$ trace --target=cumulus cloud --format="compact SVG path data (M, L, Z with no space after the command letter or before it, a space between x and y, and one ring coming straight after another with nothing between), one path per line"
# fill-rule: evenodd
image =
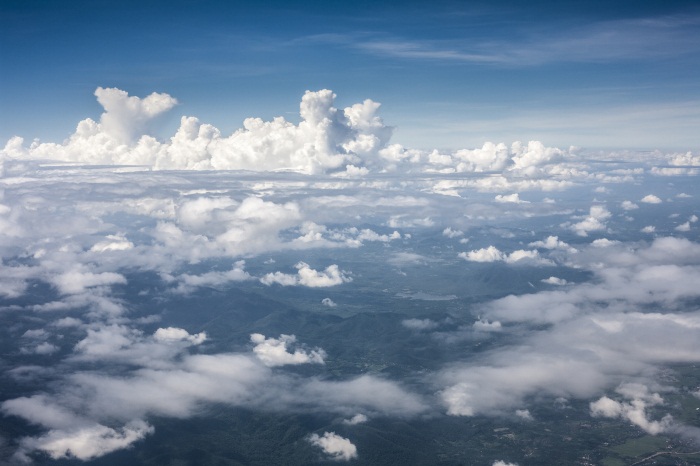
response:
M281 117L266 121L254 117L245 119L241 128L226 137L219 129L192 116L183 116L175 134L163 143L148 134L153 120L176 105L178 100L165 93L154 93L142 99L116 88L100 88L94 92L104 111L98 122L88 118L78 123L76 130L64 144L36 142L25 148L23 139L17 136L9 140L2 152L8 158L47 159L96 164L143 165L157 169L294 171L308 174L331 173L338 179L362 178L374 172L409 171L414 168L431 173L476 173L500 171L508 176L537 178L550 173L558 177L587 176L585 172L567 166L571 154L561 149L546 147L540 141L515 142L509 146L488 142L478 149L462 149L449 153L416 150L389 143L394 129L386 125L378 115L380 104L368 99L341 109L335 106L336 95L330 90L306 91L301 100L299 108L300 124L294 124ZM533 179L525 182L500 184L493 189L528 189L539 184L544 188L567 182L563 180L551 184L546 180ZM518 194L502 197L507 202L519 202ZM446 194L455 190L440 189Z
M442 234L447 237L450 238L455 238L460 237L464 235L464 232L460 230L453 230L452 228L448 227L443 230Z
M278 284L284 286L305 286L314 288L317 287L327 287L339 285L343 283L351 282L352 278L344 271L340 270L338 266L334 264L329 266L324 271L317 271L313 269L307 264L303 262L300 262L295 265L298 271L296 275L285 274L280 272L268 273L259 280L266 285Z
M123 236L119 235L107 235L105 240L99 242L93 245L90 251L96 252L121 251L132 249L135 245Z
M512 264L521 261L540 264L547 264L551 263L549 260L541 258L537 250L516 250L509 254L504 253L493 246L489 246L488 248L484 248L467 252L458 253L458 257L471 262L496 262L500 261Z
M479 262L486 262L505 261L506 255L495 247L490 245L488 248L484 248L467 252L459 253L459 257L464 259L468 261Z
M498 321L494 321L482 320L484 319L474 322L473 327L476 330L481 331L492 332L496 332L501 331L502 327L501 323Z
M177 104L177 100L165 93L153 93L142 99L135 96L129 96L127 92L114 88L106 88L98 87L95 92L98 102L104 107L104 112L100 118L101 130L119 143L133 143L147 128L146 124L158 115L168 111Z
M61 293L66 294L78 294L83 292L88 288L107 285L122 284L126 284L126 278L120 274L112 272L105 272L97 273L85 270L70 270L54 276L51 280Z
M550 278L540 280L544 283L558 286L562 286L568 284L567 280L552 276Z
M333 307L337 307L337 305L334 301L329 298L326 298L322 299L321 303L325 306L333 308Z
M157 329L153 336L156 341L163 342L170 342L187 341L194 345L198 345L202 343L206 340L207 336L205 332L198 333L193 335L183 329L174 327L169 327L165 328L161 328Z
M528 201L524 201L520 199L519 194L520 193L512 193L514 194L506 195L496 195L495 197L495 201L499 203L514 203L516 204L529 203Z
M309 442L313 445L319 447L327 455L329 459L337 461L348 461L358 457L356 446L348 439L340 436L332 432L325 432L322 436L315 434L309 435Z
M590 208L588 216L581 221L570 226L570 228L580 236L588 236L588 233L598 231L602 231L606 229L606 221L613 215L603 206L599 205L595 205Z
M651 194L649 194L640 199L640 202L651 204L659 204L663 202L658 196Z
M622 209L628 211L638 209L639 207L638 205L628 200L624 200L621 204Z
M54 460L69 458L75 458L86 461L129 446L154 432L154 428L140 419L129 423L122 428L116 429L97 424L67 431L61 430L52 430L43 436L35 437L27 437L21 440L19 451L15 454L15 458L23 462L32 462L27 453L36 450L41 451L47 454Z
M468 416L486 413L502 413L509 408L520 410L525 399L532 394L584 398L597 396L608 387L620 385L619 393L631 400L618 405L605 400L597 405L601 413L629 413L629 420L650 432L658 432L667 428L667 421L651 421L644 415L646 407L659 404L657 395L637 390L624 379L667 361L699 361L695 343L700 326L699 315L680 304L680 313L671 310L690 296L699 296L694 281L700 277L700 251L698 245L685 239L666 237L633 249L623 244L613 244L604 249L591 247L582 254L571 255L574 266L590 268L596 275L596 281L578 284L562 289L501 298L478 307L483 319L525 326L544 324L550 326L548 331L532 333L519 347L490 352L480 360L453 366L441 373L443 389L440 393L448 414ZM649 305L665 309L664 313L635 311ZM642 334L648 336L641 341L637 337ZM608 303L601 309L599 302Z
M432 330L438 327L438 323L430 319L406 319L401 322L403 326L409 329L419 331L427 331Z
M620 402L604 396L594 402L590 402L590 411L592 416L596 417L623 418L650 434L655 435L668 431L673 423L673 418L669 415L664 416L660 421L653 421L649 420L646 411L648 407L663 404L664 401L658 393L650 393L648 387L640 384L628 383L619 386L616 391L625 399L630 401L624 401Z
M293 335L281 335L279 339L271 338L265 338L263 334L253 333L250 338L255 345L253 349L255 354L266 366L271 367L287 365L294 365L311 363L320 364L324 364L326 355L325 351L319 348L308 351L297 349L292 353L288 352L289 347L296 343L296 337Z
M681 232L686 232L690 231L690 223L689 221L675 227L675 230Z
M360 424L365 423L369 420L367 416L363 414L359 413L355 415L352 418L344 420L343 423L349 425L356 425Z
M559 249L567 251L572 253L578 251L565 242L559 239L558 236L548 236L545 240L541 241L537 241L529 243L529 247L533 247L553 250L554 249Z

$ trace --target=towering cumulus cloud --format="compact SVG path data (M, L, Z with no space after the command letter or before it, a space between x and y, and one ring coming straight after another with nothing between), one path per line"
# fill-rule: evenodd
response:
M148 129L149 122L159 115L170 110L178 101L166 93L153 93L143 99L133 96L129 96L127 92L114 88L106 88L98 87L95 92L98 102L105 108L100 120L102 131L116 141L127 144L132 144L142 136Z
M352 177L362 176L373 171L409 170L446 173L455 172L511 171L519 176L537 177L547 172L546 166L566 159L568 152L555 148L548 148L536 140L526 145L516 142L509 148L504 144L487 143L480 149L461 149L451 153L427 152L404 148L399 144L389 144L394 128L386 125L377 114L380 104L368 99L342 109L335 107L335 94L327 89L305 92L300 104L300 123L296 125L279 116L268 122L258 118L245 118L242 127L229 136L222 135L220 130L191 116L183 116L175 134L163 143L149 134L152 121L175 106L178 100L165 93L154 93L144 98L129 95L123 90L99 87L94 93L104 109L98 123L89 117L78 124L75 132L62 144L34 142L27 148L21 136L10 139L2 152L3 157L58 160L94 164L143 165L158 169L291 171L309 174L330 173Z

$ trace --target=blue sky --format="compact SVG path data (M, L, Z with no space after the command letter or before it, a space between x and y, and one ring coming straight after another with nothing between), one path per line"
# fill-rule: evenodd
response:
M585 2L573 5L562 2L404 2L401 6L386 2L216 2L210 1L120 2L102 1L4 1L0 7L0 138L4 141L17 134L28 140L61 141L72 133L78 121L86 117L98 118L101 110L92 93L98 86L117 87L137 96L166 91L180 102L163 123L159 137L171 135L181 115L191 115L220 128L225 135L240 127L243 119L255 115L269 120L278 114L296 122L300 98L306 90L333 89L340 107L370 98L382 104L381 114L387 124L397 127L393 141L421 149L477 147L487 141L538 140L561 147L697 150L700 119L700 11L693 2Z

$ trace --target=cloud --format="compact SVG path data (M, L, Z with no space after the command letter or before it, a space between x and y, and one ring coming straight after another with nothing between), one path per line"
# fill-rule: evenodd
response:
M479 320L473 323L473 328L478 331L492 332L496 332L501 331L502 327L501 323L499 321L495 321L491 322L487 320Z
M580 222L573 224L570 228L580 236L588 236L588 233L596 231L602 231L606 229L606 221L613 215L603 206L599 205L595 205L590 208L589 214L585 219Z
M520 200L518 192L510 195L496 195L495 200L496 202L503 203L513 203L517 204L528 203L530 202L526 201Z
M363 414L359 413L355 415L352 418L344 420L343 423L347 425L356 425L368 422L368 417Z
M550 148L541 143L485 145L479 149L417 150L389 143L390 128L377 118L378 105L370 101L342 109L329 93L311 93L302 100L302 120L249 120L234 136L223 136L216 128L186 118L176 136L161 142L148 136L146 119L131 129L132 143L119 143L98 123L86 123L64 144L8 143L3 153L3 174L0 183L0 293L6 325L6 373L18 391L2 403L2 413L33 426L9 440L19 455L99 455L144 441L158 444L149 419L186 419L211 406L244 407L252 412L318 414L350 432L368 428L351 424L361 418L438 419L440 413L525 419L540 412L537 405L567 398L573 407L596 403L596 413L676 437L686 425L664 421L664 408L675 415L675 405L654 402L676 383L658 377L660 367L698 363L697 345L700 317L691 304L699 300L700 246L688 235L662 236L680 224L696 225L693 203L677 193L684 189L693 195L694 175L674 174L673 185L658 179L653 167L666 167L674 156L660 152L592 154ZM379 319L407 338L401 347L374 339L372 346L362 344L380 325L353 325L370 317ZM311 314L336 303L321 290L283 288L274 284L311 288L337 285L347 316ZM645 208L638 198L662 185L677 214ZM335 346L328 343L339 335L314 330L318 318L332 328L358 331ZM218 311L219 305L252 312L251 321ZM640 204L638 221L630 219L625 196ZM615 391L633 382L648 387L648 392ZM257 295L270 303L270 314L250 300ZM638 232L646 224L655 226L659 237ZM530 203L505 204L494 198L517 200L526 195ZM501 262L481 267L455 259ZM145 163L143 167L105 166L101 163ZM454 250L468 236L473 250ZM305 346L301 334L319 337ZM424 360L422 350L442 357ZM301 318L286 320L286 308ZM83 438L92 449L79 450ZM399 312L375 315L373 309ZM226 167L253 169L227 172Z
M685 239L666 237L632 248L627 244L612 244L603 249L591 246L581 253L570 254L571 266L592 270L595 280L572 285L564 289L504 297L476 307L482 318L524 328L546 324L549 330L533 332L516 346L492 351L473 361L453 364L439 373L440 395L448 414L466 416L506 412L510 409L522 409L524 401L534 394L541 396L587 398L597 396L603 391L617 385L621 393L632 401L618 405L605 400L597 405L601 413L629 413L629 420L650 432L657 432L668 427L668 421L651 421L644 415L646 407L656 405L657 395L633 390L628 380L668 361L687 362L699 360L694 347L700 325L700 315L683 304L690 296L699 296L694 284L700 277L700 251L698 245ZM646 380L654 384L653 375ZM653 309L664 309L662 314Z
M558 286L562 286L568 284L567 280L552 276L550 278L540 280L544 283Z
M322 436L315 434L309 435L309 442L313 445L319 447L331 460L340 461L348 461L358 457L356 446L346 438L340 436L332 432L325 432Z
M124 236L118 235L107 235L104 241L101 241L93 245L90 251L99 253L103 252L114 251L122 251L134 248L134 244L126 239Z
M619 402L605 396L594 402L590 402L590 407L591 415L595 417L623 418L650 434L655 435L668 431L672 425L673 419L670 415L666 415L659 421L653 421L649 420L645 409L656 405L663 404L664 401L658 393L650 393L648 387L640 384L627 383L619 386L616 391L629 402Z
M401 322L403 326L409 329L419 331L427 331L432 330L438 327L438 323L430 319L406 319Z
M42 451L55 460L67 458L75 458L85 461L125 448L154 432L154 428L143 421L137 420L130 423L119 429L115 429L99 424L84 427L69 431L57 430L50 431L45 435L38 437L28 437L21 440L19 451L15 454L15 458L23 462L31 462L31 458L26 454L34 450Z
M266 366L271 367L287 365L294 365L311 363L320 364L325 364L326 352L319 348L307 351L297 349L292 353L288 352L288 347L292 345L297 341L295 335L281 335L279 339L271 338L265 338L263 334L253 333L250 338L255 345L253 352Z
M681 232L686 232L690 231L690 223L689 221L675 227L675 230Z
M660 198L655 195L651 194L649 194L640 199L640 202L642 202L650 204L659 204L663 202Z
M126 278L122 275L117 273L111 272L94 273L89 271L71 270L59 274L51 279L53 283L62 294L78 294L83 292L90 288L100 286L119 284L126 284Z
M488 247L468 252L462 252L458 254L458 257L471 262L504 262L512 264L521 261L540 264L551 264L549 260L541 258L538 251L516 250L509 254L505 254L492 245Z
M174 327L168 327L166 328L161 328L157 329L153 336L156 341L161 342L170 342L187 341L194 345L198 345L202 343L206 340L207 336L205 332L198 333L193 335L189 334L186 330Z
M558 236L549 236L543 241L537 241L529 243L529 246L539 248L552 250L557 249L564 250L568 252L573 253L578 251L565 242L559 239Z
M460 230L453 230L452 228L448 227L443 230L442 234L447 237L450 238L455 238L460 237L464 235L464 232Z
M131 143L143 134L146 124L158 115L168 111L177 104L177 100L167 94L153 93L142 99L134 96L130 96L124 91L114 88L106 88L98 87L95 92L98 101L105 109L100 119L101 129L119 143Z
M329 298L324 298L321 302L323 305L329 307L334 308L332 307L337 307L337 305L334 301Z
M459 253L459 257L464 259L468 261L479 262L487 262L504 261L506 257L504 253L503 253L494 246L489 246L488 248L484 248L467 252Z
M92 163L148 165L158 169L241 170L288 170L311 173L346 169L346 173L356 176L368 173L368 168L354 165L364 159L370 165L387 144L392 132L376 114L379 104L368 99L341 110L334 107L335 94L331 90L307 91L302 98L300 108L301 123L295 125L280 117L266 122L259 118L246 118L241 129L226 137L216 128L193 117L182 117L179 129L167 142L162 143L147 134L149 123L153 118L173 107L177 101L169 95L154 93L143 99L131 96L122 90L98 88L95 93L104 110L99 124L90 119L81 121L75 132L65 144L40 144L24 149L21 138L11 139L4 152L15 155Z
M152 119L174 107L177 101L169 95L154 93L144 98L130 96L123 90L98 88L95 94L104 110L99 123L89 118L78 123L76 130L63 144L35 142L26 148L21 137L12 137L2 151L3 158L27 160L51 160L106 165L140 165L159 170L236 170L297 172L308 174L332 174L337 180L363 178L376 172L413 171L432 173L479 173L497 171L503 172L503 178L472 180L480 189L521 191L532 189L560 189L571 184L567 180L537 179L549 173L566 178L587 173L562 165L571 163L570 152L546 146L539 141L515 142L509 146L488 142L478 149L459 149L450 153L405 148L399 144L390 144L393 128L384 124L377 114L380 104L368 99L341 109L335 107L336 95L330 90L306 91L301 100L299 110L301 121L296 125L279 116L267 122L259 118L246 118L241 128L226 136L216 127L189 116L183 116L175 134L166 141L160 141L148 134ZM443 194L457 194L454 188L435 186ZM398 216L389 225L408 226L411 222L400 221ZM520 202L517 193L499 199Z
M351 282L352 278L344 271L340 270L338 266L334 264L329 266L323 271L318 271L311 269L309 265L303 262L299 262L294 266L298 269L297 275L291 275L278 272L268 273L259 280L266 285L278 284L284 286L298 286L298 285L310 287L327 287L339 285L343 283Z
M639 208L639 206L631 201L626 200L621 203L621 207L622 209L627 211L634 210Z

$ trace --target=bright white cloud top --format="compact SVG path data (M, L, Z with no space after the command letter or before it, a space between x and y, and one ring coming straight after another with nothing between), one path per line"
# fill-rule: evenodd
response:
M97 88L96 97L105 110L99 120L85 119L64 143L28 142L13 137L2 151L0 186L0 339L7 357L0 381L13 389L0 398L1 418L23 434L0 433L6 462L49 461L68 458L94 462L117 454L133 459L160 445L158 434L167 422L198 422L216 409L234 431L241 415L284 426L286 433L264 441L266 455L281 451L299 465L325 460L375 463L385 454L417 465L441 453L486 464L506 464L500 457L527 463L526 449L511 441L508 454L486 449L472 459L459 444L429 432L427 426L481 442L468 423L455 425L453 416L470 417L492 436L507 435L525 423L532 432L581 431L565 415L630 439L642 432L692 444L700 437L672 400L697 400L698 387L687 385L688 370L700 362L700 261L697 154L689 153L597 153L548 147L540 142L487 143L478 149L417 150L392 141L393 129L378 116L379 104L370 100L340 108L329 89L303 95L298 120L249 118L230 135L188 116L170 139L158 140L149 131L158 118L177 109L175 97L156 93L140 99L117 89Z

